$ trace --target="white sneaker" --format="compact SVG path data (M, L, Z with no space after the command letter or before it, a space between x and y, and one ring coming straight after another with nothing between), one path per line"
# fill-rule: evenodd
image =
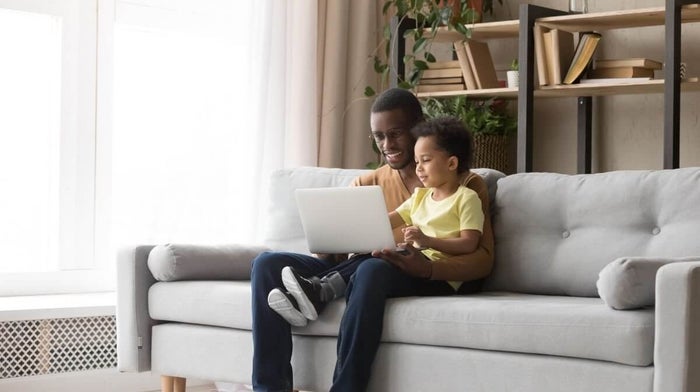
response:
M268 296L268 305L277 313L293 326L302 327L307 325L308 321L306 317L301 312L295 299L292 295L277 288L271 290Z

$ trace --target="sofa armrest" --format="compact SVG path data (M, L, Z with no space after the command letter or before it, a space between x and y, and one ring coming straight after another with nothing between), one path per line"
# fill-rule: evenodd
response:
M139 246L134 248L124 249L119 252L117 260L117 306L116 310L117 334L118 370L126 372L141 372L151 370L151 329L157 322L150 318L148 310L148 290L156 281L148 267L147 262L150 251L155 246Z
M654 392L673 392L700 391L700 373L696 370L700 368L700 261L696 262L672 263L659 269L656 280L656 313L655 317L654 378Z

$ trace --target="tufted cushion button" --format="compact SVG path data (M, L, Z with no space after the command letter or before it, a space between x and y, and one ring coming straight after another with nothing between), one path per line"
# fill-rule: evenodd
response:
M570 232L568 231L563 231L562 236L562 238L568 238L570 236Z
M660 228L656 227L654 227L652 231L653 236L654 235L658 235L660 232Z

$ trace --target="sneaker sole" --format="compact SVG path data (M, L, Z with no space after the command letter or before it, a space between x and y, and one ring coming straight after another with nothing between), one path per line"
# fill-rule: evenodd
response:
M313 304L306 295L293 274L291 270L286 267L282 270L282 280L283 284L296 300L300 308L301 313L309 320L315 320L318 318L318 314Z
M290 324L293 326L302 327L307 325L307 319L300 311L296 309L286 296L279 289L273 289L268 296L268 305L278 314L282 317Z

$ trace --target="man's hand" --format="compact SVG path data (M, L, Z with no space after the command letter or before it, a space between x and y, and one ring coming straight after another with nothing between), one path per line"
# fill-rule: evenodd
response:
M411 276L429 279L432 274L432 266L429 260L420 252L409 244L400 244L400 246L406 250L406 254L402 254L393 249L383 249L380 251L373 251L372 256L384 259L397 267L407 274Z

